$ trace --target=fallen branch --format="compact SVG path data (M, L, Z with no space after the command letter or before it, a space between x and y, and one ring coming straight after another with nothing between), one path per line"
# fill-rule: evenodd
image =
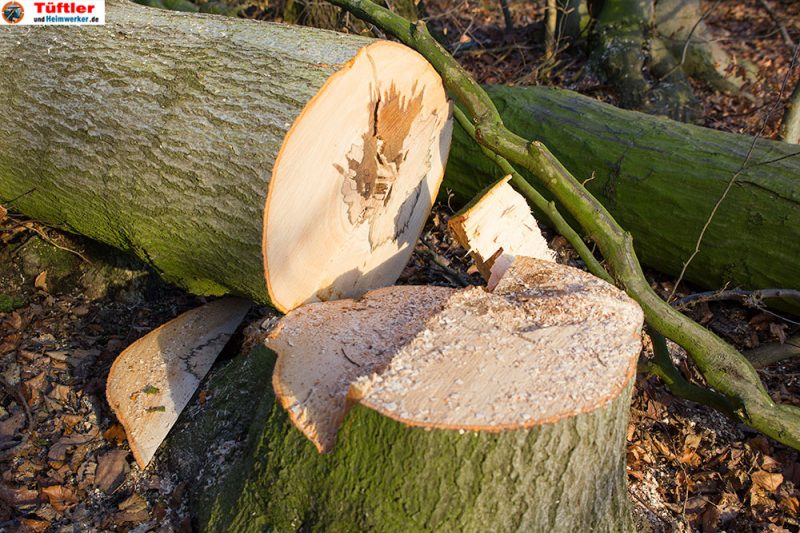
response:
M635 254L631 236L621 228L608 212L568 171L541 142L525 140L507 129L493 103L477 83L432 37L423 23L413 24L366 0L329 0L374 24L422 54L442 76L445 86L464 108L477 128L475 134L479 143L511 162L518 164L532 173L572 215L598 245L615 278L642 307L648 322L654 329L686 349L711 387L728 396L730 402L742 406L735 411L736 418L787 445L800 449L800 409L792 406L775 404L761 382L755 370L744 356L717 336L671 307L654 292L645 278Z
M800 291L791 289L763 289L750 291L741 289L730 289L732 290L709 291L692 294L672 302L672 306L679 310L683 310L699 303L716 301L731 300L735 300L740 302L749 307L761 309L764 307L763 300L768 299L793 299L800 300Z
M788 31L785 25L775 11L771 4L766 0L759 0L759 4L763 7L778 29L781 34L784 43L790 46L796 46Z

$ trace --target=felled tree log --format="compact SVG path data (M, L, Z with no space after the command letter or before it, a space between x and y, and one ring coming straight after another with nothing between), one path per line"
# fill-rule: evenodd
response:
M371 40L229 18L176 14L110 2L107 29L87 32L53 28L45 32L27 32L22 28L6 28L15 39L0 39L0 51L20 57L30 68L12 70L0 78L0 94L6 103L0 127L0 202L42 220L131 251L160 270L170 281L201 294L240 293L260 301L267 300L261 253L261 218L275 150L291 116L274 115L279 105L297 104L313 71L321 78L336 67L312 61L307 72L293 76L287 71L293 53L324 61L341 45L352 47L332 63L339 63ZM633 235L640 259L649 266L675 276L694 249L698 234L728 182L745 160L752 138L672 122L614 108L568 91L540 87L486 88L515 132L542 140ZM747 170L741 173L706 234L700 252L687 270L687 279L712 290L729 284L746 288L800 287L796 258L800 255L800 239L794 238L800 223L800 159L791 145L760 139L755 145ZM444 185L463 203L502 176L469 137L457 127ZM292 38L320 43L318 48L290 45ZM127 39L116 38L115 24L127 24ZM279 75L288 85L273 88L271 80ZM84 90L84 94L69 94L61 87ZM107 61L89 61L90 51ZM142 75L145 55L151 71ZM295 269L304 278L313 269ZM324 139L339 139L339 130Z
M632 525L626 488L625 443L631 384L640 347L641 310L620 291L582 271L544 261L519 257L495 290L397 286L370 292L363 299L312 304L299 308L282 319L267 344L280 354L273 379L278 401L265 418L251 426L250 445L238 470L232 472L209 507L208 530L262 531L296 529L396 531L433 530L494 531L631 531Z
M437 193L450 140L450 108L438 74L417 53L402 45L298 27L149 9L119 0L108 3L107 27L39 32L11 27L0 40L0 53L21 66L0 78L0 99L4 102L0 133L0 201L30 216L136 253L168 279L194 292L206 294L238 293L285 311L305 302L363 293L370 288L393 283L407 261Z
M612 214L621 226L631 233L638 256L644 264L676 276L695 248L696 241L714 206L733 176L741 170L753 141L751 137L726 133L619 109L569 91L537 87L515 88L492 86L486 88L508 127L522 137L543 140L556 156ZM796 238L800 222L800 160L796 146L760 138L755 144L746 169L738 174L733 187L716 213L702 241L700 252L687 269L685 279L714 290L724 286L751 288L777 287L800 288L800 272L795 261L800 254L800 239ZM481 151L463 129L456 126L444 186L464 203L503 174ZM531 184L538 187L537 181L526 174Z

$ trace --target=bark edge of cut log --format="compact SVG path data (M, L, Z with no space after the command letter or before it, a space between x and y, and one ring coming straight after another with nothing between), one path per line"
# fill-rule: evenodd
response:
M274 374L276 398L266 396L250 429L242 459L223 481L202 512L205 529L253 531L293 529L298 523L325 530L439 530L482 531L490 522L496 530L634 531L626 486L625 445L633 377L640 347L641 309L617 289L577 269L519 256L493 294L476 287L461 290L441 287L396 286L371 291L360 299L306 304L283 317L266 344L279 353ZM537 374L531 364L514 365L521 352L542 369ZM487 414L486 422L452 424L451 417L476 420ZM335 447L327 431L332 425L337 432ZM533 402L540 403L540 412L528 412ZM534 386L524 391L506 382ZM487 336L486 327L496 325L500 328ZM606 329L608 335L581 334ZM318 421L335 421L325 428ZM574 342L587 350L571 349ZM542 342L554 349L538 349ZM484 409L488 401L498 409Z

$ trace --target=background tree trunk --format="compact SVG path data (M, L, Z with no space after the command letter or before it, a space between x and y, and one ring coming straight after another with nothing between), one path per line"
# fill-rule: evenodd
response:
M698 102L681 69L672 59L665 46L653 33L654 11L654 0L605 0L595 25L592 52L593 61L599 66L610 83L617 88L621 106L642 111L651 114L667 116L676 120L691 121L698 115ZM654 80L645 73L647 66L662 80Z

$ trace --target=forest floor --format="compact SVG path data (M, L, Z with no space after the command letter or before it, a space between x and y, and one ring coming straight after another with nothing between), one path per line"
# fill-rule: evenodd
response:
M179 479L160 458L142 472L131 458L123 431L110 412L105 399L105 380L114 358L134 340L178 314L206 301L160 282L145 266L98 245L4 213L0 213L0 531L192 531L186 505L191 480ZM797 453L710 410L673 397L656 378L638 377L628 435L628 468L631 498L654 531L800 531L800 458ZM617 102L613 90L591 74L583 48L577 45L558 52L555 65L542 63L542 2L510 2L515 29L507 32L498 4L471 0L431 0L425 4L430 24L449 40L451 50L479 80L490 83L558 85L613 103ZM788 95L781 87L794 87L800 77L800 67L789 72L793 52L759 1L719 2L706 20L727 50L759 66L759 80L749 89L755 100L718 94L700 82L693 85L705 108L701 124L722 130L774 137ZM800 331L799 318L777 316L771 311L732 302L707 302L692 307L687 313L742 350L780 341ZM438 205L400 282L457 285L481 282L462 249L452 242L445 229L450 207ZM787 361L759 371L775 400L800 405L800 361ZM793 39L800 42L800 2L772 1ZM561 236L547 234L561 262L582 265ZM653 287L667 295L675 280L648 271ZM685 374L700 378L679 348L672 346L673 356ZM256 18L275 18L268 9L250 11ZM694 293L692 286L681 286L678 297ZM248 318L256 320L260 310L253 310Z

